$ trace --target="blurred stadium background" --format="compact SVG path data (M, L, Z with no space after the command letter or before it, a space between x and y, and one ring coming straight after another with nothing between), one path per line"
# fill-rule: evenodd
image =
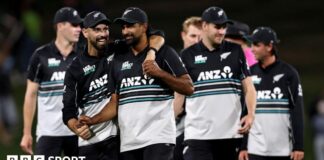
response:
M0 143L0 160L5 159L6 155L11 154L23 154L20 149L19 145L22 133L22 109L25 87L25 82L24 71L30 55L27 51L52 40L55 35L52 24L52 20L56 10L63 6L69 6L73 7L79 11L82 17L87 13L93 10L99 10L107 14L111 20L120 16L126 7L135 6L140 7L148 13L150 22L154 28L165 30L167 43L180 51L182 46L181 36L180 38L181 24L185 18L191 16L200 16L204 9L210 6L219 6L225 10L230 19L242 21L248 24L252 30L258 26L271 26L277 33L281 42L279 46L280 57L295 66L299 72L302 81L305 104L306 126L305 131L306 135L305 142L305 160L311 160L315 159L313 153L313 135L308 114L311 107L311 103L319 94L324 88L323 81L324 83L324 50L323 46L324 42L324 1L320 0L241 0L165 0L161 1L135 0L131 1L93 0L49 0L45 1L37 0L12 0L10 1L2 1L0 8L0 16L1 23L9 23L8 15L17 20L17 22L23 26L23 31L14 47L10 52L14 62L13 70L10 73L12 92L17 106L18 116L18 125L13 135L13 141L7 145ZM0 46L0 58L5 47L6 35L9 28L1 27ZM115 38L120 37L120 28L116 25L112 25L111 36Z

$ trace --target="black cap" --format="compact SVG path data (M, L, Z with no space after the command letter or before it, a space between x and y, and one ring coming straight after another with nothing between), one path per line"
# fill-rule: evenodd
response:
M148 22L148 18L146 13L142 10L140 8L134 7L130 7L126 9L123 14L122 17L114 19L114 23L121 24L130 23L128 24L141 23L146 23Z
M81 24L82 22L82 20L80 16L76 10L70 7L64 7L60 9L56 12L53 22L55 24L56 24L60 22L69 22L73 24Z
M250 29L250 27L245 23L237 21L232 20L233 24L232 25L228 25L227 28L225 37L229 37L238 38L244 39L245 37L249 35Z
M223 24L227 23L231 24L234 23L230 20L228 18L224 10L221 8L213 6L214 7L210 7L205 10L202 15L202 20L207 22L217 24L215 25L219 24Z
M252 35L248 36L247 38L252 42L262 42L266 44L273 43L279 43L280 41L277 37L277 35L275 31L269 27L258 27L253 31Z
M93 12L88 13L85 17L83 21L83 27L86 28L92 28L99 24L104 24L108 25L112 22L106 17L106 15L101 12L97 11L91 11Z

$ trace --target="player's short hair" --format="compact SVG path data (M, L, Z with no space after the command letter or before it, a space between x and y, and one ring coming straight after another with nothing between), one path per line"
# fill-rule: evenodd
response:
M202 29L202 21L201 17L193 16L188 18L183 22L182 27L183 27L182 30L183 32L187 33L188 31L189 26L192 25L198 28L198 29Z

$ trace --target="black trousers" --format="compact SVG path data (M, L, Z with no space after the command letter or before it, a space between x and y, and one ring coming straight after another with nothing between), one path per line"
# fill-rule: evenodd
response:
M184 145L184 133L183 133L177 137L176 140L176 144L174 150L174 160L184 160L183 155L183 151L185 146Z
M187 160L237 160L238 158L238 150L241 140L242 139L223 139L219 140L186 140L185 142L186 146L184 150L184 159Z
M290 157L291 156L263 156L251 154L248 155L249 159L250 160L291 160Z
M172 144L166 144L163 143L159 144L155 144L138 149L125 152L121 153L122 157L122 160L173 160L173 155L174 145Z
M118 160L119 156L119 146L119 137L111 137L105 140L91 145L83 146L79 147L79 156L85 156L86 158L86 160Z
M63 152L64 154L64 156L70 156L68 157L74 156L78 156L78 137L76 136L41 136L38 140L36 144L35 153L35 155L44 155L46 160L50 156L61 156Z

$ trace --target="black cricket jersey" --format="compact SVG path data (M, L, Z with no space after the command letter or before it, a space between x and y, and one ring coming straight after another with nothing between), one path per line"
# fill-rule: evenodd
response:
M72 62L73 58L77 55L78 50L77 46L65 59L55 45L54 40L52 42L42 46L35 50L30 60L30 61L27 73L27 78L30 80L39 84L38 93L37 98L38 96L37 104L38 108L37 110L38 114L37 127L36 135L40 136L44 135L49 136L57 136L74 135L63 123L61 110L63 107L62 98L63 100L63 95L64 79L67 67Z
M120 130L121 142L121 152L132 150L148 146L149 145L161 143L170 143L175 144L175 136L176 132L175 125L174 113L172 105L173 97L173 91L164 83L160 80L153 77L144 76L142 69L142 64L147 54L148 47L135 56L129 47L128 51L120 53L116 53L112 63L111 76L112 80L115 84L119 99L118 118L118 122ZM156 61L160 68L173 75L178 76L188 74L176 52L170 47L164 45L156 55Z
M259 63L251 67L252 79L257 92L257 104L255 120L249 133L248 142L248 152L254 154L266 156L289 156L292 150L303 150L303 102L302 89L298 73L292 66L280 60L276 60L276 62L265 68L262 68Z
M113 54L116 52L123 52L128 51L128 46L124 40L116 40L108 44L104 57L91 57L87 52L87 48L84 49L83 53L76 57L67 71L65 82L65 90L63 102L64 103L63 114L63 120L65 124L72 118L77 118L79 114L84 114L90 117L94 116L102 110L109 101L111 93L115 91L115 87L111 87L109 79L110 62L113 60ZM112 121L107 121L90 127L96 137L88 140L79 139L79 146L83 146L93 144L102 141L108 137L117 135L117 129L116 124ZM154 30L150 28L148 32L148 36L157 35L164 37L164 33L159 30Z
M112 53L107 51L105 56L99 57L90 56L87 51L87 48L85 48L84 52L76 57L71 64L67 70L65 79L64 83L65 87L65 91L63 99L64 108L63 109L63 118L65 125L72 118L77 118L79 114L84 114L91 117L99 113L105 106L109 101L111 92L115 92L109 86L109 66L113 58L113 55L108 55ZM114 121L107 121L90 127L90 128L95 135L95 137L88 140L84 140L81 138L79 138L79 146L84 146L100 142L111 136L117 136L117 127Z
M241 81L250 75L249 68L246 62L241 46L225 41L220 44L219 47L210 52L201 41L184 50L181 54L181 58L193 81L195 89L194 94L186 97L185 137L185 140L204 140L238 138L242 136L237 132L240 127L240 117L242 109L241 101L242 87Z

